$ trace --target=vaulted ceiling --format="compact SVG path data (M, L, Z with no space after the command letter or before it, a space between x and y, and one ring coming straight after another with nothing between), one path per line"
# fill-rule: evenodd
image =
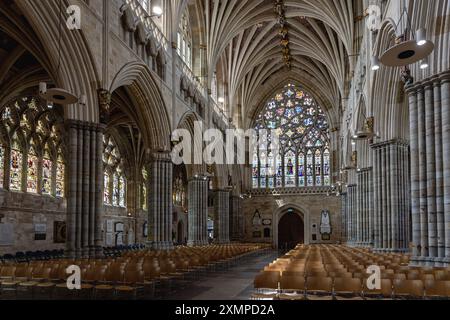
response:
M324 108L329 110L339 105L341 97L345 96L346 84L352 65L349 57L353 55L354 35L354 5L363 0L282 0L282 10L278 7L280 0L212 0L198 1L190 0L190 6L194 3L203 10L206 23L205 28L209 71L208 78L211 80L215 71L226 92L228 111L235 120L239 118L243 121L255 113L255 108L259 108L263 99L275 89L289 79L296 80L300 82L325 104ZM290 63L288 67L283 52L280 18L280 11L286 19L285 26L288 32ZM277 79L275 84L272 79Z

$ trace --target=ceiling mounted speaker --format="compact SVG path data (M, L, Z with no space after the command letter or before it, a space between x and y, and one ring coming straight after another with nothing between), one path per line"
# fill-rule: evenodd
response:
M77 103L79 99L77 97L66 90L58 88L53 88L41 93L41 97L49 102L53 102L54 104L65 105L73 104Z
M395 67L399 67L408 65L413 64L425 58L433 52L434 48L434 44L430 41L426 41L426 43L420 46L415 40L410 40L396 45L389 49L384 53L380 59L382 63L386 66Z

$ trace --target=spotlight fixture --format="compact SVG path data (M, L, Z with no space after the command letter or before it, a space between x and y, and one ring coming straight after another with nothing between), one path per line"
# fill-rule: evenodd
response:
M422 46L426 44L427 43L426 34L426 29L424 28L420 28L422 29L417 30L416 35L417 40L417 44L418 46Z
M145 18L161 17L163 15L163 11L161 7L159 6L154 6L152 9L152 13L151 15L147 15Z
M372 62L372 71L376 71L380 69L380 67L379 58L377 56L373 56L371 60Z
M154 6L152 9L152 13L156 16L161 16L163 13L163 11L161 7L159 6Z
M428 68L429 66L428 59L426 58L422 60L420 64L420 69L422 69L423 70Z

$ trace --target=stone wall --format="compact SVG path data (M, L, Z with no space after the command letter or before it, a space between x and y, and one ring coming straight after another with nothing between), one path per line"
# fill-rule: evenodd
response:
M245 241L252 242L277 243L277 231L280 213L290 208L297 209L300 213L304 215L305 231L305 243L315 244L324 243L337 243L341 241L341 199L333 196L327 197L321 194L315 195L293 195L279 196L263 195L255 196L250 199L244 200L243 205L243 209L245 224ZM332 232L330 241L322 241L319 230L321 219L321 214L323 210L328 210L331 215L331 220ZM272 220L271 225L263 226L253 226L253 218L257 209L261 215L263 220ZM270 228L272 237L264 238L264 229ZM255 231L260 231L263 238L254 238L253 236ZM315 234L317 240L312 240Z
M55 222L66 222L66 201L62 199L45 196L3 191L5 190L0 190L0 214L4 215L1 228L6 228L12 230L12 236L8 237L3 229L0 239L8 238L9 245L0 245L0 255L8 253L14 253L18 251L29 251L61 249L65 249L65 243L55 243L54 234L54 226ZM35 240L35 228L41 228L43 234L45 231L45 239L41 240Z

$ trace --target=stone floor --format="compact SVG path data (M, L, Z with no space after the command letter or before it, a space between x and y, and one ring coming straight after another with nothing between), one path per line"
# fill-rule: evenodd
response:
M192 284L187 288L176 293L171 299L176 300L249 300L253 292L253 281L257 274L266 266L271 262L277 259L281 255L276 251L253 257L226 271L218 272L213 273Z

